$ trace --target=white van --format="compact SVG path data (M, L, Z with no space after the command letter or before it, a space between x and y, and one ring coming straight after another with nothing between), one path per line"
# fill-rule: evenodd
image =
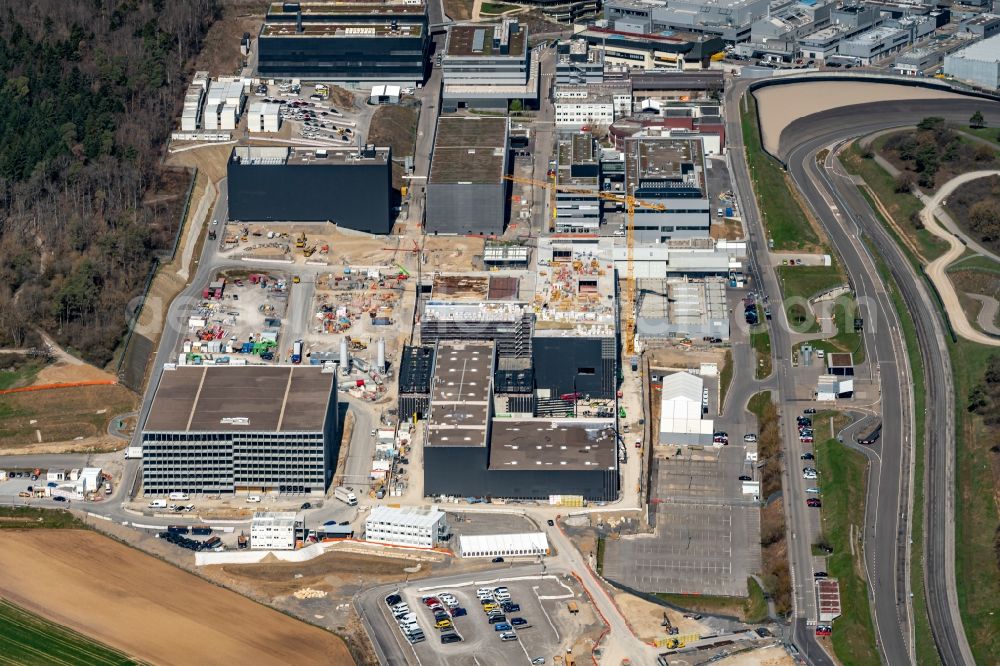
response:
M149 508L166 508L168 503L164 500L154 500L148 504Z
M260 503L261 501L261 497L257 495L251 495L246 498L246 502L249 503Z
M173 501L185 501L190 499L188 494L181 492L173 492L169 494L169 499Z

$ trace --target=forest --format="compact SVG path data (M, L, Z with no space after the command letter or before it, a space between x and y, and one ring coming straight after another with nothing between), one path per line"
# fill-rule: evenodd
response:
M183 197L188 181L162 167L166 142L179 114L193 59L219 10L217 0L0 0L0 345L20 347L33 327L39 327L89 362L104 366L112 357L127 327L126 304L142 291L157 252L171 247L180 222L177 200Z

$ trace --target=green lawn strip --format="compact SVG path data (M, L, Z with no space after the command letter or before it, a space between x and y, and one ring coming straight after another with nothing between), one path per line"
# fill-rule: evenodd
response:
M772 354L769 330L765 324L761 323L751 328L750 338L751 344L756 353L756 360L755 377L758 379L763 379L769 376L772 371ZM765 320L762 308L758 304L757 308L758 316L758 320L762 322Z
M67 529L85 529L86 525L75 517L68 511L60 509L46 509L24 506L0 506L0 529ZM24 486L33 484L29 478Z
M925 229L917 229L911 220L924 207L918 198L907 192L896 192L896 179L872 159L864 159L862 148L855 142L849 150L842 152L842 162L848 171L861 177L890 213L896 223L919 249L928 262L944 254L949 247L947 242L935 236ZM872 150L878 150L882 140L889 137L883 137L874 143Z
M677 607L696 612L736 616L748 623L759 623L767 620L767 603L763 591L753 578L747 578L747 584L749 592L748 597L725 597L721 596L656 593L656 597Z
M832 641L837 658L846 666L870 664L876 666L880 664L869 606L867 584L863 576L861 537L865 512L865 496L867 459L860 453L849 449L833 437L816 446L816 463L819 471L822 491L822 516L823 532L835 551L827 559L827 573L840 582L842 615L834 621Z
M720 373L720 412L725 404L725 400L733 379L734 373L734 364L731 350L727 350L724 357L722 369Z
M1000 264L992 259L978 254L969 254L959 259L948 266L946 270L950 272L961 270L976 270L984 272L1000 274Z
M493 3L483 2L480 9L481 13L490 14L500 14L512 10L519 9L519 6L501 3Z
M982 418L967 411L965 405L972 388L980 382L989 357L1000 352L992 348L964 341L950 345L956 403L956 477L957 481L955 522L956 530L956 578L958 596L964 627L977 664L1000 664L1000 613L997 609L1000 598L1000 577L997 572L996 536L1000 519L994 499L996 490L990 465L995 438L984 426Z
M605 550L605 537L598 537L596 549L596 570L599 575L603 575L603 565Z
M805 213L789 186L786 174L780 163L764 151L760 139L757 115L757 104L754 96L748 93L745 97L746 112L741 102L741 114L742 132L754 190L767 232L775 250L788 250L811 249L818 246L820 242Z
M0 662L16 664L50 664L71 666L124 665L138 663L126 655L67 628L53 623L41 617L0 599Z
M771 391L763 391L754 394L749 400L747 404L747 410L754 414L757 417L758 423L764 419L764 411L767 405L771 403Z
M973 128L966 126L952 126L957 130L962 133L974 136L991 142L1000 148L1000 129L995 127Z
M0 370L0 390L27 386L33 383L42 366L36 363L27 362L15 370Z
M925 500L924 481L926 466L925 416L926 406L926 386L923 363L914 322L885 262L872 248L877 267L885 284L889 286L889 293L900 321L904 336L912 375L914 402L913 407L915 429L914 436L914 481L911 537L912 541L910 562L911 572L910 581L914 619L915 651L919 664L935 665L942 663L931 631L926 600L923 551L924 537L924 504ZM877 210L876 216L884 226L888 226Z

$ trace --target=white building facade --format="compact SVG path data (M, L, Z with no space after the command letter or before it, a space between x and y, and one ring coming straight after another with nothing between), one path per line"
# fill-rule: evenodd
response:
M365 541L375 543L422 548L435 548L449 533L446 514L435 508L411 507L397 508L378 506L371 511L365 523Z
M459 552L463 558L526 557L537 557L549 555L549 547L546 535L542 533L520 533L516 534L460 536Z
M256 512L251 520L250 547L255 550L294 550L297 538L303 528L303 522L300 516L294 512Z

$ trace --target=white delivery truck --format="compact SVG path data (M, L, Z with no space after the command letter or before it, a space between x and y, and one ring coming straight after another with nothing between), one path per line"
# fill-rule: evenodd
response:
M335 498L342 501L350 506L355 506L358 504L358 500L355 494L349 489L345 487L336 487L334 493Z
M158 508L166 508L167 504L166 500L154 500L149 503L149 508L157 509Z
M171 492L169 495L169 499L173 501L185 501L190 499L188 494L180 492Z

